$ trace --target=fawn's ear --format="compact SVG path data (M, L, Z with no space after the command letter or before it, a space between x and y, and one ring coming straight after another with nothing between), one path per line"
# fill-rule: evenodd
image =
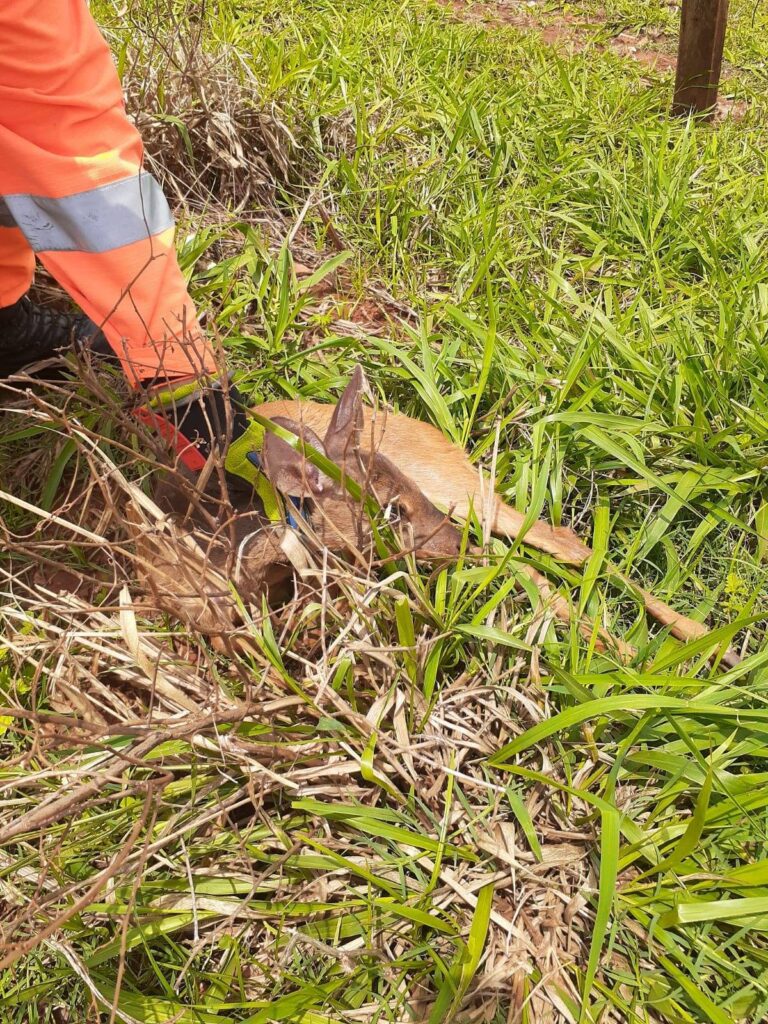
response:
M335 462L339 462L359 449L360 439L363 423L362 395L368 388L367 380L361 366L357 365L334 411L325 436L325 446L329 457Z
M274 434L266 432L261 456L263 471L274 487L282 494L292 497L313 497L330 489L331 481L315 466L304 457L302 453ZM316 433L308 427L288 418L274 417L273 422L279 426L294 433L302 438L304 442L325 455L325 446Z

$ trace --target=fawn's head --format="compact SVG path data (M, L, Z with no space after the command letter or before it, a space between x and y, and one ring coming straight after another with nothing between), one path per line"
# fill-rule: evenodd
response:
M342 482L333 482L282 439L268 432L262 453L263 469L273 486L283 494L305 501L309 505L312 525L321 540L330 547L349 546L359 547L371 538L370 524L360 502L354 500L344 485L344 478L353 480L365 495L373 497L384 511L385 518L399 536L405 550L412 550L417 557L425 559L456 558L461 546L461 534L421 491L417 484L384 455L363 450L360 443L363 426L362 397L366 384L362 369L357 367L340 399L323 440L299 422L277 417L274 422L297 435L337 465L342 470Z

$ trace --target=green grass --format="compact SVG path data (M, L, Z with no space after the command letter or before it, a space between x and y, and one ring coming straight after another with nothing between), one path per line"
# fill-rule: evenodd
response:
M98 4L154 161L181 210L180 254L196 297L253 396L297 395L332 400L358 361L387 401L438 426L490 468L509 501L575 527L641 583L743 647L742 665L728 672L707 660L707 644L682 645L649 627L632 600L599 578L599 560L583 576L524 551L522 555L639 649L633 665L621 666L515 597L516 561L374 575L349 567L336 592L242 627L251 652L226 654L130 602L139 592L123 557L106 558L103 544L6 503L2 514L12 542L0 559L6 651L0 655L0 702L19 716L0 718L0 816L3 828L101 774L99 785L63 815L38 820L0 845L0 952L28 943L0 983L0 1018L11 1023L121 1019L145 1022L426 1021L762 1022L768 1015L768 705L768 341L767 35L752 27L752 4L735 3L727 88L749 101L745 119L712 126L667 119L670 78L591 47L568 59L518 31L458 22L421 0L396 6L353 0L255 0L196 9L146 4L129 15ZM81 436L72 443L57 410L66 399L88 429L106 431L99 404L83 390L50 398L49 430L6 412L13 431L1 444L3 488L115 543ZM672 26L666 4L604 7L617 26ZM50 574L58 565L85 579L84 590L56 595ZM325 294L293 262L319 267ZM114 443L104 457L127 461Z

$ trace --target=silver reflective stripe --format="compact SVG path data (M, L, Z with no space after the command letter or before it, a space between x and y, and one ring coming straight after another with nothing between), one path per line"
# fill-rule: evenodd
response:
M0 227L16 227L16 222L2 196L0 196Z
M160 186L149 173L143 172L132 177L61 198L53 198L21 194L5 195L5 204L17 226L21 229L35 252L70 251L101 253L124 246L157 234L173 226L173 218Z

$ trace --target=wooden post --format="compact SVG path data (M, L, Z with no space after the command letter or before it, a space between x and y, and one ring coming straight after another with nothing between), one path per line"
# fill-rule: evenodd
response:
M710 116L714 111L720 77L728 7L728 0L683 0L680 31L675 89L672 112L678 115L710 111Z

